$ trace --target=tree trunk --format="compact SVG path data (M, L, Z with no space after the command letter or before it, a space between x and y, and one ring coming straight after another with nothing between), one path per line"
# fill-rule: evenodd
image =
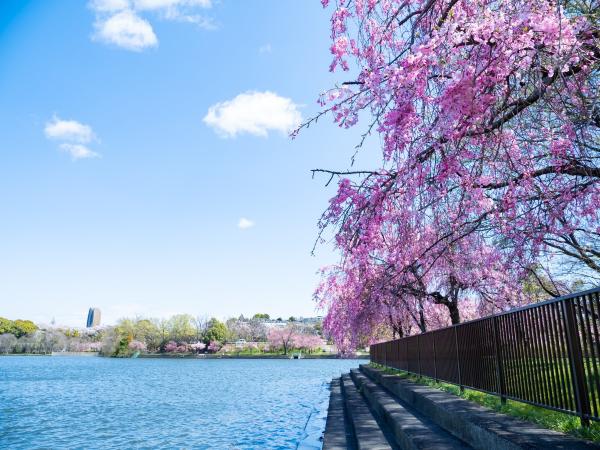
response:
M453 325L458 324L461 322L460 318L460 314L458 306L456 302L447 302L446 305L448 309L450 314L451 322Z
M425 319L424 310L423 304L421 298L419 301L419 327L421 331L421 333L425 333L427 331L427 327Z

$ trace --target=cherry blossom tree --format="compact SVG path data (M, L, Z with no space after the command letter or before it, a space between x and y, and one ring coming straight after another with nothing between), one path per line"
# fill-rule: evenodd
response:
M317 350L323 346L324 342L322 338L315 334L305 333L297 333L293 335L293 347L295 348L304 350L310 353Z
M134 340L130 342L129 341L128 347L130 350L137 351L146 351L147 347L145 343L140 341Z
M190 350L191 350L196 353L200 353L202 351L206 348L206 344L205 344L202 342L197 342L189 345Z
M212 352L213 353L217 352L221 349L222 345L217 341L213 340L214 341L210 341L208 347L207 346L208 351Z
M187 344L178 344L177 342L173 341L169 341L165 346L164 348L165 352L172 353L184 353L188 351L188 348Z
M582 255L570 236L580 231L599 233L597 206L600 202L600 113L598 89L599 43L598 0L555 2L540 0L412 0L338 0L332 15L332 71L342 68L348 81L325 93L320 100L324 111L304 124L305 128L328 112L342 128L367 120L360 148L371 133L379 136L382 147L380 167L364 170L314 170L339 179L338 191L320 221L321 231L335 229L335 244L341 254L341 263L327 271L316 298L329 310L324 324L341 348L351 348L388 332L399 335L458 321L528 301L520 296L519 284L540 254L550 248L568 258L574 255L590 267L594 254L586 246Z
M285 355L287 355L288 350L293 347L294 338L296 334L296 326L288 325L284 328L274 328L269 331L267 337L270 349L282 349Z

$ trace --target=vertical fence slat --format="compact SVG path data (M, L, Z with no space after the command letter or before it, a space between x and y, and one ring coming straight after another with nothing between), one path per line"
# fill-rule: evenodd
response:
M454 326L454 337L455 341L456 357L456 363L458 378L458 382L461 392L464 388L464 387L462 383L461 371L460 358L460 350L458 342L458 337L457 332L458 326Z
M593 369L591 365L591 357L589 349L589 341L591 338L591 334L589 331L589 324L587 312L587 301L586 296L582 296L579 301L576 309L577 313L576 317L579 321L581 333L581 339L583 351L584 365L584 380L586 383L586 393L589 402L591 399L590 408L590 414L592 413L591 409L596 405L594 388L593 387ZM585 374L590 374L590 376L585 376Z
M598 332L598 324L600 312L600 306L598 300L598 292L590 295L591 320L593 327L591 345L594 356L593 364L594 366L594 372L595 388L597 393L596 408L594 411L595 416L599 416L600 405L597 404L600 403L600 376L598 367L600 356L600 350L598 346L600 343L600 338Z
M506 402L506 388L504 378L504 373L503 368L500 341L500 336L497 317L494 315L492 318L493 335L495 364L496 366L498 386L498 392L501 398L501 402L504 403Z
M566 330L567 330L567 341L569 352L571 367L571 374L575 396L575 401L582 423L586 423L591 415L589 400L585 380L585 372L579 334L574 309L574 302L563 302L562 305L564 309Z

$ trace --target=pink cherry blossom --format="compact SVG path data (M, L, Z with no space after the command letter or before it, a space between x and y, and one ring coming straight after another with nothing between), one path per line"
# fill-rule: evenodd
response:
M558 4L542 0L510 0L494 2L483 0L363 0L351 2L337 0L331 19L331 70L344 69L340 74L345 83L323 94L318 101L340 126L349 128L365 121L365 139L374 134L382 152L378 165L367 170L325 171L332 177L339 176L338 191L319 222L321 237L332 231L341 262L323 271L323 281L314 296L327 313L323 326L343 352L378 340L415 333L502 310L530 301L522 294L521 283L553 240L575 233L593 232L598 228L600 197L600 120L599 97L600 31L592 13L600 7L598 0L590 2L588 11L572 5L567 12Z

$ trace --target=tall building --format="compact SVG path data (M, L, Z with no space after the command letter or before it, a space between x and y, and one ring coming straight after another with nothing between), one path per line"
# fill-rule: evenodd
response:
M87 322L86 327L92 327L99 326L101 321L101 312L99 308L92 307L89 310L87 318Z

